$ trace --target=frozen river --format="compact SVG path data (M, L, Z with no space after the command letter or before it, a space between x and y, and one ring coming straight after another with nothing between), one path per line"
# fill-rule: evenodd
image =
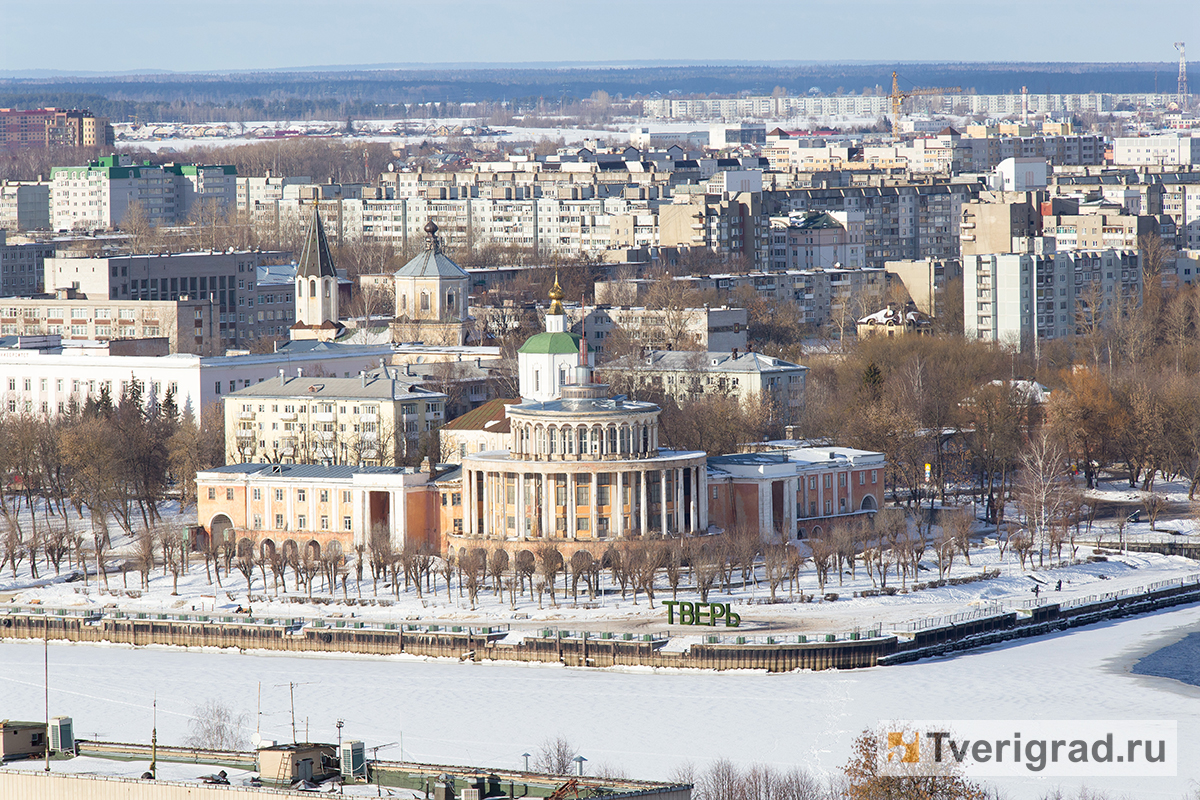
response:
M362 739L370 746L402 741L404 759L515 768L547 738L564 735L592 765L616 765L635 777L668 777L673 767L688 759L698 764L719 758L832 771L845 762L854 736L881 719L1178 719L1181 774L1173 779L1130 779L1104 787L1138 797L1178 798L1200 781L1200 688L1164 678L1131 674L1130 667L1142 656L1200 629L1200 607L1189 607L941 660L858 671L789 674L614 671L418 660L405 657L302 658L270 654L75 645L50 645L50 713L73 716L79 736L149 742L152 699L157 695L159 742L182 743L193 708L213 697L246 714L248 732L255 730L261 690L261 729L265 738L291 740L288 682L293 682L298 736L335 742L337 719L345 719L344 737ZM39 643L0 643L0 718L41 719L43 714L42 647ZM1052 780L1032 778L998 783L1011 797L1033 797L1050 788ZM382 750L381 757L401 758L399 745Z

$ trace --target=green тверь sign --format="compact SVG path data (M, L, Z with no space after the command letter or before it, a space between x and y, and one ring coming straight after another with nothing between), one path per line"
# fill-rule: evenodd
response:
M678 607L679 625L717 625L723 619L726 627L738 627L740 623L740 615L732 611L729 603L694 603L686 601L665 601L661 603L667 608L668 618L668 624L675 624L675 607Z

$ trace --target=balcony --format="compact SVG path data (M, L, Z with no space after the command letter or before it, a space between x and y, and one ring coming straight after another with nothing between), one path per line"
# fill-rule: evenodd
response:
M331 412L327 413L316 413L312 415L313 421L319 423L331 423L335 421L335 414Z
M239 419L244 420L255 420L255 412L249 411L240 411L238 417Z

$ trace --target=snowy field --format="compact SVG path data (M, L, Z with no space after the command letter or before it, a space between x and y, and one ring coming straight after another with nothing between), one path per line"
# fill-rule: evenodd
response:
M256 728L260 690L262 735L286 741L291 738L287 683L293 682L299 736L336 741L335 720L345 719L344 735L374 745L403 742L381 752L386 757L514 769L548 737L564 735L592 766L615 765L636 777L665 778L685 760L701 765L719 757L827 772L845 764L855 735L882 719L1177 719L1182 766L1176 779L1126 779L1092 787L1140 798L1179 798L1200 780L1200 688L1165 679L1132 675L1129 668L1141 656L1186 635L1200 626L1200 608L1189 607L938 660L847 672L733 673L571 669L558 666L471 664L404 657L291 657L272 654L50 644L50 713L73 716L79 737L149 742L152 699L157 695L159 738L164 743L182 742L195 705L213 697L246 714L248 732ZM43 713L41 644L0 642L0 717L40 720ZM1056 783L1032 777L996 783L1011 798L1038 797Z

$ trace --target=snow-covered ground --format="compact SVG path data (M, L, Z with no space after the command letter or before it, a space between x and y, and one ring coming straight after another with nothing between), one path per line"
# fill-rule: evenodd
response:
M351 564L345 604L341 586L332 593L318 579L312 603L287 572L287 593L277 588L270 570L256 569L249 587L241 572L222 573L220 587L211 581L202 559L196 555L173 596L173 579L159 564L151 575L149 587L144 589L134 565L134 543L126 537L118 537L109 557L108 592L94 575L88 583L66 580L73 570L65 567L57 577L41 563L39 580L31 579L28 561L22 563L15 578L8 567L0 573L0 613L6 604L80 608L113 607L132 612L207 612L249 607L257 617L355 617L370 622L419 621L429 623L507 624L516 629L553 627L594 631L696 633L696 628L668 627L662 601L672 597L665 575L660 573L653 609L643 593L635 602L631 591L623 598L610 572L601 573L600 594L590 599L582 580L577 600L564 590L564 577L559 575L556 606L547 593L540 600L531 594L497 597L490 575L474 609L455 578L449 593L440 575L435 577L436 591L417 592L401 582L398 594L384 579L373 583L367 567L360 585ZM969 565L956 553L948 578L964 578L999 569L1000 577L952 586L905 591L914 578L901 579L893 568L887 584L902 590L893 596L854 596L877 586L860 563L853 574L831 575L824 592L837 594L837 601L823 601L811 561L802 567L796 586L780 585L773 605L761 563L744 587L739 570L729 591L715 587L708 600L733 604L742 618L742 635L758 632L838 633L879 628L885 632L900 624L998 605L1012 610L1033 600L1036 586L1042 601L1065 601L1142 588L1163 581L1193 579L1200 571L1198 562L1184 557L1131 552L1122 556L1115 521L1111 516L1094 524L1089 540L1100 537L1107 561L1056 566L1049 560L1041 566L1036 555L1023 569L1011 547L1002 555L995 531L979 526ZM1184 541L1199 537L1193 519L1180 517L1178 508L1158 521L1158 528L1178 533L1151 533L1147 519L1126 526L1127 540L1166 538ZM1105 484L1093 495L1111 505L1137 500L1126 484ZM933 546L923 556L917 581L928 582L938 577ZM1164 484L1157 490L1175 503L1186 502L1186 485ZM194 509L163 508L166 518L193 523ZM699 597L686 574L678 599L696 601ZM1086 560L1095 550L1092 543L1078 545L1075 560ZM73 527L87 529L87 518L72 521ZM819 598L814 602L798 602L800 594ZM123 561L131 566L125 575L116 570ZM1069 544L1062 555L1071 559Z
M620 766L635 777L664 778L686 760L702 765L720 758L831 772L846 762L855 735L885 719L1177 719L1181 761L1177 778L1106 781L1101 787L1119 796L1178 798L1200 778L1200 688L1128 672L1139 656L1177 639L1200 625L1200 608L1189 607L917 664L841 672L764 673L574 669L553 665L464 664L407 657L293 657L264 653L50 644L50 713L73 716L78 737L148 742L155 694L160 742L181 743L196 704L215 697L246 716L250 731L259 719L264 737L290 740L289 682L293 682L299 736L334 741L336 719L345 719L344 735L373 745L402 742L384 752L388 757L514 769L546 739L563 734L590 763ZM41 719L43 711L41 643L0 643L0 717ZM1037 797L1056 781L1031 776L997 783L1012 798Z
M443 126L451 128L484 124L477 118L353 120L354 135L345 135L346 121L260 121L241 123L214 123L202 124L162 123L134 126L129 123L120 123L114 126L120 144L144 147L151 150L182 150L199 146L235 146L274 140L278 136L318 136L370 141L382 141L403 145L451 138L435 133ZM587 139L599 138L613 145L623 145L629 142L628 129L633 121L613 125L616 130L573 127L569 125L550 127L527 127L517 124L494 126L490 135L480 137L480 141L534 141L563 139L567 144L580 143ZM695 129L694 124L685 129Z

